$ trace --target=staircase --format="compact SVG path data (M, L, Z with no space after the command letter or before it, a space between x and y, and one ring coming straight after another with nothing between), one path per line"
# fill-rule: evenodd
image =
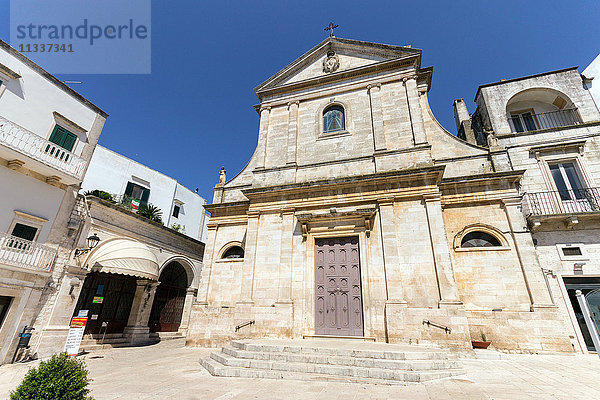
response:
M83 336L80 346L80 350L87 352L103 349L119 347L126 347L130 345L126 338L124 338L122 333L117 333L115 334L106 334L103 339L103 335L99 334L87 334Z
M179 332L159 332L157 333L150 333L147 342L134 344L130 343L127 338L123 337L123 333L110 334L106 334L103 338L103 334L85 334L80 345L80 350L87 352L103 349L111 348L136 346L152 344L167 340L185 340L185 336Z
M430 380L450 377L464 373L459 361L449 360L446 353L438 349L415 346L362 342L350 340L266 340L247 340L233 341L231 346L223 347L221 352L214 352L200 363L213 375L218 376L235 377L333 381L389 384L411 382L422 382Z
M149 336L150 339L154 339L158 341L172 340L185 339L186 337L183 333L179 332L158 332L156 333L150 333Z

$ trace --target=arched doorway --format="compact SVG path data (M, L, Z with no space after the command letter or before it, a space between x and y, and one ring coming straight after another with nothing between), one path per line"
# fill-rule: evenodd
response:
M161 273L159 279L160 284L157 289L150 316L149 325L151 332L174 332L178 331L181 322L186 295L186 291L188 284L188 277L184 268L180 263L173 261L166 266Z

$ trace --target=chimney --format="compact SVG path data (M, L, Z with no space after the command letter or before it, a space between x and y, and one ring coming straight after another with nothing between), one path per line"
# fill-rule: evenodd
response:
M460 98L461 99L455 99L453 104L454 108L454 115L457 128L458 137L470 143L475 145L477 144L476 140L475 135L471 126L471 117L467 109L464 99Z
M461 125L463 121L470 120L470 116L463 98L455 99L453 104L454 108L454 115L457 127L457 131L460 130Z

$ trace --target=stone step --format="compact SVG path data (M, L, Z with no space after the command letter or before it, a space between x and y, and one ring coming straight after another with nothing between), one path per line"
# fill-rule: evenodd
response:
M236 358L241 360L253 360L271 362L304 363L360 367L363 368L377 368L416 371L427 370L433 370L449 368L460 368L461 364L457 361L452 361L444 359L427 359L423 360L415 359L402 360L394 359L372 358L330 355L317 353L298 353L284 352L280 353L270 352L253 352L239 349L232 347L222 347L222 353ZM236 365L246 367L249 365Z
M104 344L113 344L126 343L129 341L125 338L121 337L119 338L105 338L104 340L100 339L83 339L81 342L81 346L85 345Z
M392 345L388 348L382 348L381 343L377 343L378 346L366 346L351 348L347 346L341 347L337 347L329 345L322 345L314 341L307 341L306 343L290 344L271 344L263 342L239 341L233 341L232 346L238 349L252 352L291 353L319 354L346 357L370 358L379 359L404 360L447 360L448 357L446 353L437 349L420 348L416 347L407 351L398 349ZM360 343L365 345L371 343Z
M335 380L349 382L384 382L388 383L419 382L450 377L464 373L460 361L448 359L447 355L439 349L416 346L398 345L382 343L371 343L339 339L325 340L285 340L266 339L262 340L241 340L233 341L231 346L223 347L221 352L214 352L206 359L202 360L202 364L212 375L221 376L259 378L314 380Z
M153 338L159 339L162 341L166 340L170 340L185 339L186 337L180 332L159 332L155 333L150 333L148 337Z
M303 372L284 370L271 370L251 368L245 368L226 366L211 358L208 358L201 361L202 366L212 375L226 377L264 378L273 379L290 379L306 381L321 380L360 383L393 384L404 384L408 382L422 382L437 379L446 378L465 373L461 370L425 371L401 371L381 370L363 369L362 376L350 375L350 370L342 367L326 366L317 370L318 372Z

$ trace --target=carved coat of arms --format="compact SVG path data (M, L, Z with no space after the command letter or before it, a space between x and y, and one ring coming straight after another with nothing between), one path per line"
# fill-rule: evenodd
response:
M339 67L340 63L338 55L333 51L328 51L327 56L323 61L323 71L329 73L335 72Z

